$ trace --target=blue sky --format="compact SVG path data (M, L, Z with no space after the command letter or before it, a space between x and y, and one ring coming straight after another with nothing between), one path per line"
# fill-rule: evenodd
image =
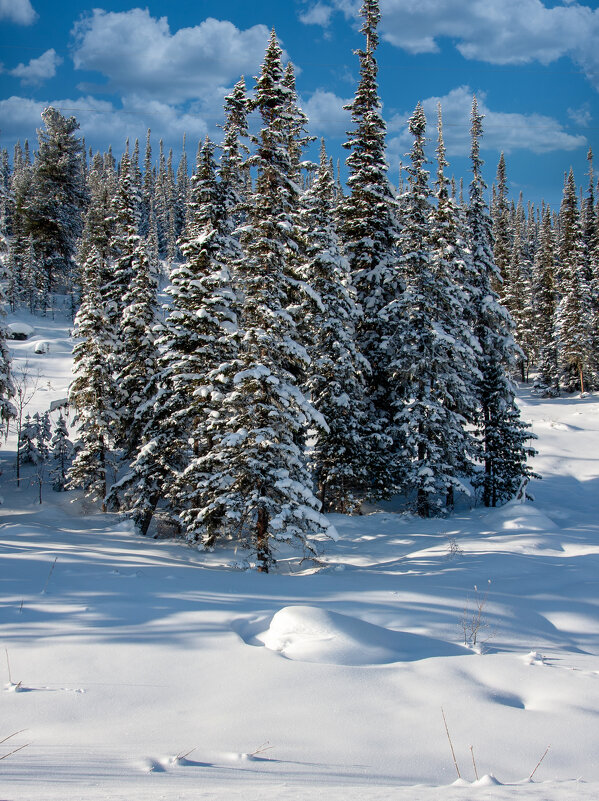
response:
M77 117L88 145L104 151L110 143L118 155L127 136L144 140L150 126L155 155L160 137L179 156L184 131L190 153L207 133L218 140L224 94L243 73L250 88L259 69L270 28L274 26L287 56L295 63L301 103L311 119L310 133L325 137L332 156L345 159L341 146L350 123L342 104L353 96L358 74L357 58L352 52L362 44L358 18L359 0L170 0L155 0L143 6L98 0L98 6L66 0L0 0L0 144L11 149L17 139L35 141L42 108L49 104ZM410 146L405 123L417 102L423 101L434 146L437 99L442 102L451 172L468 180L469 113L473 91L485 116L483 147L488 182L493 180L500 151L505 150L512 198L522 190L526 199L559 204L564 171L573 166L577 181L587 187L587 152L590 145L596 154L595 169L599 174L599 12L597 2L532 0L381 0L381 43L378 54L383 112L388 125L388 156L391 180L396 184L399 162Z

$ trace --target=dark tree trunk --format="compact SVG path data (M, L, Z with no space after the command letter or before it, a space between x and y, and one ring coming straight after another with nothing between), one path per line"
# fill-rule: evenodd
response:
M148 504L138 518L137 523L140 533L145 536L149 529L159 498L158 491L150 495Z
M421 487L419 487L417 491L417 514L421 517L430 517L430 512L428 493ZM427 451L425 443L421 441L418 445L418 460L421 464L425 460ZM422 438L423 432L423 427L421 422L419 425L419 433Z
M269 538L268 529L269 519L267 510L263 507L259 507L258 511L256 527L256 549L258 565L258 571L268 573L272 558L269 543Z

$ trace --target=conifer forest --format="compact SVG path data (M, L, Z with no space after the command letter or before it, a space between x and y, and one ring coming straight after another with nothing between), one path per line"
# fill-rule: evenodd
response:
M389 180L385 149L386 129L377 87L378 0L363 0L359 82L349 108L353 125L346 142L348 179L344 186L323 141L318 165L303 160L310 138L309 122L298 103L292 62L285 64L274 29L259 74L251 87L242 77L224 101L221 142L201 141L192 164L184 153L179 163L147 134L147 141L124 142L122 155L88 151L73 118L47 107L36 146L20 142L0 156L0 239L4 307L49 316L59 299L73 316L74 374L69 393L70 432L62 413L53 431L45 417L23 418L3 332L0 337L0 412L4 426L18 420L18 463L51 461L54 491L82 490L97 509L127 515L143 535L157 523L191 544L208 549L233 541L248 549L256 569L268 573L275 564L276 542L293 542L310 557L314 538L335 535L326 513L359 513L361 504L397 496L403 509L424 518L449 515L457 504L498 506L528 491L535 438L515 403L517 382L536 382L545 395L599 390L599 204L591 150L588 175L582 186L567 172L560 209L508 197L507 164L502 153L492 188L484 184L480 151L485 122L473 96L471 119L471 173L461 181L452 177L443 139L443 115L428 121L419 103L409 121L412 144L396 188ZM426 161L425 143L436 142L435 162Z

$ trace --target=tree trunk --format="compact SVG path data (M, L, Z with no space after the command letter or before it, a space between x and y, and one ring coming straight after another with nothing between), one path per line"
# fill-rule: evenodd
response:
M137 523L140 533L145 536L149 529L159 498L158 491L150 495L148 504L137 519Z
M420 517L424 517L426 518L430 516L430 506L427 492L422 487L418 487L417 494L417 513ZM417 454L418 462L421 463L425 460L427 453L426 443L420 441L418 444ZM423 435L423 427L422 423L419 423L419 428L418 430L421 438Z
M267 510L263 507L259 507L256 526L256 549L258 565L258 571L268 573L272 558L269 545L269 540L268 527L269 519Z
M321 512L326 514L328 501L326 493L327 486L326 484L326 480L321 478L318 483L318 489L319 491L318 496L321 503Z

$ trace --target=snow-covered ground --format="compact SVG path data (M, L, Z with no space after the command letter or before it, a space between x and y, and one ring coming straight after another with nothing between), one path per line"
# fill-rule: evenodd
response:
M177 542L140 538L116 515L88 515L71 493L58 494L46 486L41 506L28 480L15 487L13 438L1 448L0 603L0 739L16 734L0 745L0 798L12 801L203 799L290 799L440 801L517 798L546 801L599 799L599 394L543 401L522 390L522 416L533 423L539 454L534 466L545 478L534 485L535 503L512 503L498 510L467 509L448 519L425 521L379 509L360 517L333 516L341 540L328 544L319 569L282 559L281 572L267 575L230 569L231 553L202 554ZM64 396L71 376L68 323L19 316L36 329L30 340L10 343L17 371L27 361L38 388L26 412L42 411ZM462 779L458 781L443 718L443 709ZM463 646L464 630L471 643L480 606L477 648ZM49 352L35 353L39 341L49 343ZM527 780L550 745L531 782Z

